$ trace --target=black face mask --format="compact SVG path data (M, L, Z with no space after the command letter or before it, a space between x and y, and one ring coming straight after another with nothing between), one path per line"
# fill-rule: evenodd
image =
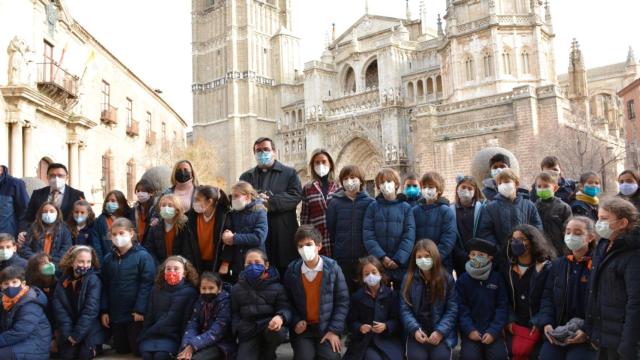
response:
M201 296L206 302L210 302L216 298L218 294L212 293L208 293L204 294L201 294Z
M185 169L181 169L176 171L175 176L176 181L180 183L185 183L191 180L191 173L189 170Z

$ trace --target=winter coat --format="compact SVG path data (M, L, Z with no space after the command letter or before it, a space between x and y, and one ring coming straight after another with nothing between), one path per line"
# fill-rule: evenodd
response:
M252 282L244 278L242 272L239 276L238 282L234 285L231 291L231 299L232 329L234 336L238 338L239 342L243 342L261 334L267 327L269 323L274 316L279 315L283 317L283 326L290 324L292 319L291 308L286 290L280 281L279 275L277 271L274 267L270 267L267 271L267 278Z
M68 227L65 223L60 223L55 225L54 234L52 241L50 254L52 262L57 265L65 253L72 245L72 239L70 231ZM38 252L44 251L45 236L43 232L38 239L34 238L32 229L27 235L27 239L24 245L20 248L19 253L22 257L28 260L30 258Z
M498 194L499 196L498 186L494 178L488 178L483 180L482 185L482 191L487 201L493 201ZM521 195L525 199L529 199L530 193L528 189L521 187L516 188L517 195Z
M528 288L528 296L524 299L516 299L515 283L518 281L518 276L513 269L513 265L509 262L501 267L503 277L506 281L508 291L510 308L509 317L509 323L516 322L524 322L524 320L517 317L517 304L523 302L527 304L529 311L529 317L527 326L535 326L540 329L543 329L542 319L539 313L542 297L545 287L548 275L552 266L551 260L543 263L537 263L526 271L534 271L529 279Z
M110 215L104 212L98 216L94 222L93 226L96 236L93 246L96 252L98 259L103 260L111 250L112 244L110 230L107 219ZM122 215L126 218L132 221L133 224L136 225L134 217L132 211Z
M415 198L411 198L407 197L405 193L400 193L396 195L399 201L400 200L405 202L409 204L412 208L418 205L420 201L424 199L424 197L420 194Z
M334 194L340 187L338 183L334 181L329 181L326 199L322 191L322 183L318 179L305 185L302 190L302 206L300 216L300 223L313 225L320 233L323 237L323 246L321 254L332 258L332 249L328 230L326 216L328 205Z
M332 200L329 204L326 216L329 235L333 252L333 258L339 261L355 261L359 258L366 255L366 251L363 241L363 225L365 213L369 205L375 201L365 191L358 192L354 200L350 199L342 189L334 194Z
M91 270L83 276L77 301L77 305L76 309L72 309L73 303L64 285L66 279L68 287L72 286L70 282L73 278L69 276L65 279L58 282L53 299L53 308L56 321L56 328L60 331L62 339L66 339L70 336L79 343L84 343L92 346L104 343L105 338L99 317L100 313L100 303L101 299L102 283L97 273Z
M203 328L205 321L205 307L208 303L200 297L195 303L191 318L187 324L185 330L180 348L180 352L190 345L195 352L214 346L218 346L228 357L235 353L236 349L235 339L231 335L231 295L223 289L211 302L212 309L210 314L208 314L210 323L207 328Z
M229 213L230 221L230 230L234 233L233 240L235 245L229 246L224 246L222 257L224 261L229 262L232 273L238 275L244 267L244 258L247 251L256 247L266 252L265 243L269 233L267 212L262 204L261 200L256 199L246 205L243 210L239 211L234 210Z
M50 187L48 186L33 191L29 200L25 214L25 221L29 224L34 222L38 211L44 202L48 201L50 199L51 191ZM60 209L62 213L63 219L65 221L72 219L73 205L76 201L86 199L86 198L83 192L66 185L64 191Z
M18 266L24 268L22 269L26 269L27 265L27 260L21 257L18 253L14 253L10 259L4 261L0 261L0 271L1 271L10 266Z
M178 285L172 286L165 283L161 285L154 285L149 302L147 311L144 317L144 322L140 337L139 348L141 352L155 352L159 351L166 352L177 355L185 328L187 322L192 313L193 305L198 296L198 292L192 284L184 279Z
M453 268L452 254L456 243L457 233L457 228L455 212L449 205L449 201L445 198L441 198L432 204L427 204L425 200L421 200L417 206L412 209L415 221L416 233L415 237L416 241L424 239L430 239L434 241L438 248L443 263L451 272Z
M571 204L572 198L576 191L576 184L575 180L571 179L567 179L561 176L558 180L558 188L554 195L561 200L567 204ZM535 183L531 187L529 200L535 203L539 199L537 195L537 189Z
M640 212L640 187L633 195L629 196L625 196L620 193L617 194L617 196L630 202L634 205L639 212Z
M475 279L467 273L462 274L456 283L456 290L458 302L460 332L462 337L467 338L472 331L477 331L481 334L490 333L494 338L498 338L501 334L503 329L507 324L509 308L508 301L507 287L502 276L493 269L487 280L483 281Z
M200 273L204 271L212 271L217 272L220 266L224 244L222 240L222 232L230 227L229 208L218 203L215 212L215 221L212 241L214 245L214 255L213 268L204 268L203 262L200 250L197 225L197 221L199 214L194 211L189 211L187 214L189 220L188 224L193 235L183 247L183 256L189 260Z
M585 216L593 220L594 222L598 220L598 205L592 205L588 203L581 200L574 199L570 205L572 212L573 216Z
M558 255L562 255L568 252L564 240L564 230L565 223L572 215L571 207L566 203L557 197L554 197L547 201L540 199L537 200L536 205L539 215L541 219L546 239L553 244Z
M322 256L323 266L320 294L319 317L318 329L319 333L324 335L326 332L331 331L338 335L345 334L346 319L349 311L349 293L345 279L341 269L335 260ZM303 283L302 275L302 259L298 259L290 264L285 275L284 284L292 301L292 317L291 326L295 326L299 321L307 319L306 308L306 296Z
M83 245L93 247L97 242L99 238L97 232L95 231L94 224L87 225L79 230L77 235L74 239L72 234L72 245Z
M160 218L157 223L149 228L146 239L143 244L143 246L155 260L157 265L163 263L169 255L167 251L165 238L166 234L165 229L165 220ZM175 230L171 255L180 255L184 256L186 247L187 249L193 241L194 235L191 230L191 227L186 224L180 229L177 228L177 224L174 224Z
M472 239L463 239L458 228L457 220L456 203L450 205L451 209L453 210L454 220L456 224L456 244L454 248L452 257L453 259L454 268L457 274L461 274L465 272L465 265L469 258L469 251L466 242ZM481 213L486 204L484 201L476 201L474 205L473 220L473 232L471 238L475 238L477 233L480 222Z
M636 228L617 237L608 253L606 249L608 245L608 239L601 239L596 248L591 275L590 290L586 322L587 332L593 342L601 347L612 349L616 349L623 359L637 359L640 349L640 260L640 229Z
M366 360L366 348L373 345L389 359L403 359L404 348L401 339L402 330L400 326L399 313L399 295L387 286L381 285L375 300L362 288L358 289L352 296L347 320L351 333L350 344L343 360ZM374 321L386 324L385 332L377 334L372 331L366 334L361 334L360 327L365 324L372 325Z
M27 230L27 223L25 219L25 212L29 202L29 198L24 181L10 175L6 166L1 166L3 171L2 175L0 175L0 233L8 233L17 238L19 232Z
M39 288L33 287L12 307L8 310L3 309L0 313L0 351L9 348L13 351L16 360L48 360L52 334L51 326L44 312L47 302L47 297Z
M102 269L103 291L101 298L101 313L109 314L111 323L124 324L132 322L132 313L145 314L147 309L147 305L156 274L156 267L152 256L141 246L136 242L124 255L120 255L115 248L105 257Z
M443 339L449 348L455 348L458 339L457 332L458 302L453 277L449 274L445 272L447 282L444 301L439 299L436 302L431 304L430 316L432 321L432 329L443 335ZM421 277L420 270L416 270L409 289L408 298L410 304L406 302L401 293L400 306L400 317L405 331L405 335L413 337L416 331L421 328L418 316L422 302L431 300L429 299L423 299L424 288L425 284ZM401 289L405 290L405 283L408 279L405 275Z
M283 269L298 256L294 240L294 235L298 227L297 212L297 206L302 199L302 192L299 178L294 168L288 167L276 160L271 168L265 172L256 167L247 171L240 176L240 180L248 182L259 192L267 193L269 199L266 205L268 209L268 235L266 243L268 257L272 265Z

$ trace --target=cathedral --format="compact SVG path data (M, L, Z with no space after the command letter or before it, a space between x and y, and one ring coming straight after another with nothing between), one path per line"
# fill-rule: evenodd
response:
M259 136L274 136L281 161L298 169L302 181L308 179L308 156L315 148L326 148L333 156L338 169L347 164L356 164L364 168L370 190L376 173L382 167L392 167L402 174L438 170L447 181L447 189L452 189L456 175L470 173L474 154L486 147L508 148L518 159L521 173L527 183L531 181L543 156L554 153L548 142L561 129L589 135L612 153L624 148L622 105L615 93L640 75L640 67L630 49L626 62L596 69L586 69L579 45L575 39L570 52L571 64L566 75L556 75L553 20L549 1L531 0L446 0L446 13L434 24L427 24L424 1L419 15L413 18L408 10L405 18L396 18L371 14L366 7L363 16L342 34L333 33L319 59L305 63L303 69L298 69L300 40L291 30L291 0L193 0L193 17L194 139L205 139L219 151L224 162L219 167L230 183L243 171L253 166L252 141ZM607 172L612 175L621 169L624 158L607 161Z

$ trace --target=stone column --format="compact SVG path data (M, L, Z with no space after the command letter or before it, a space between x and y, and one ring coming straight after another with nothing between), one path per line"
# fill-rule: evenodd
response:
M81 173L80 169L82 166L84 151L87 147L85 143L81 141L80 141L78 145L77 158L77 165L78 171L76 179L76 185L78 189L84 189L83 184Z
M29 123L26 123L23 129L23 177L34 177L38 175L35 168L33 165L33 155L31 139L32 127Z
M9 171L13 176L18 178L23 177L23 150L22 123L18 122L13 122L11 126L10 165Z
M79 158L78 153L79 153L78 148L78 142L74 140L68 142L69 150L69 164L70 184L72 187L77 188L79 187L79 179L78 158Z

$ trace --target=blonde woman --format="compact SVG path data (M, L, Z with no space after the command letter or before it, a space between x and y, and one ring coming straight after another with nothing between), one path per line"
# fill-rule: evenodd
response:
M150 227L147 237L143 245L159 264L168 257L174 255L181 255L184 251L185 245L190 244L192 240L193 234L187 223L188 219L184 212L180 198L175 195L163 195L158 202L158 207L157 211L160 216L160 220L155 224Z

